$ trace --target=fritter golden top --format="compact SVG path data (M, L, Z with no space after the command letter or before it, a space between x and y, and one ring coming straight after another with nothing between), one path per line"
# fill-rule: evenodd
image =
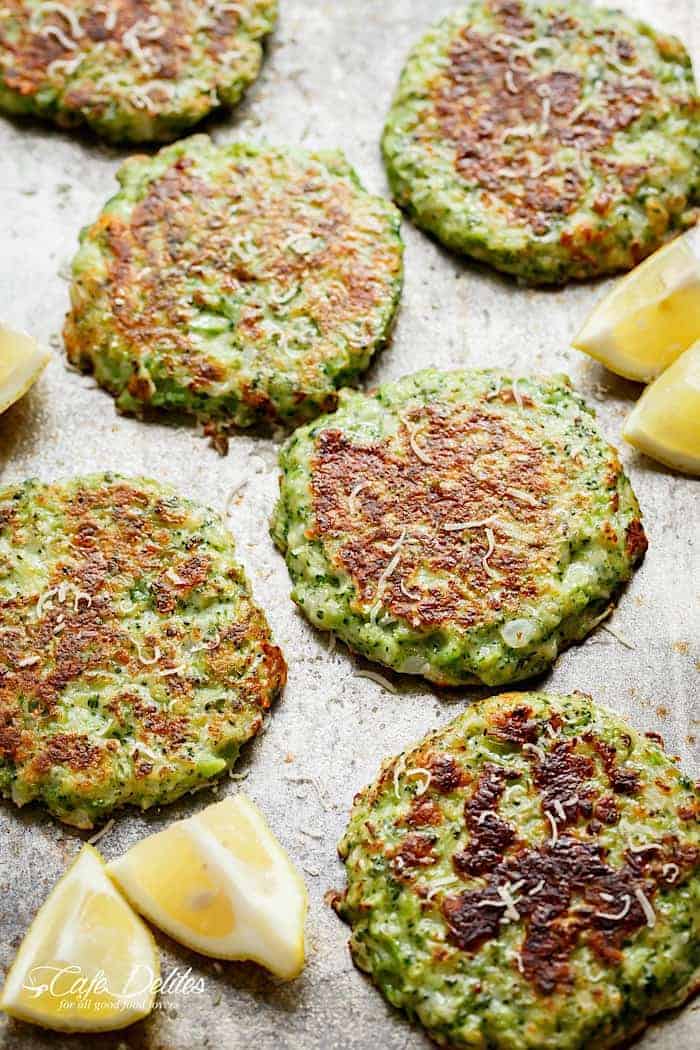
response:
M84 0L5 0L0 28L0 105L11 112L32 113L69 125L83 121L111 139L138 141L167 139L199 120L219 104L232 105L258 73L262 54L260 40L272 29L276 16L276 0L236 0L236 4L213 0L106 0L92 4Z
M0 489L0 788L20 802L41 796L61 818L81 823L125 800L147 805L172 798L225 768L234 760L241 744L261 728L263 715L284 684L286 671L281 653L272 643L265 619L250 597L243 573L233 558L232 542L214 516L151 482L104 475L50 486L32 482Z
M647 546L639 519L626 523L623 537L617 535L612 519L618 510L620 462L611 446L607 450L607 464L597 464L604 489L596 493L579 484L583 454L567 455L565 445L545 436L534 398L520 392L516 382L506 383L495 396L488 389L481 400L465 406L420 405L400 413L396 431L385 442L358 442L330 425L319 434L311 470L315 521L312 534L334 545L334 563L351 577L357 590L358 606L370 611L375 605L421 629L449 622L468 629L545 597L561 559L561 528L568 518L589 516L595 507L611 517L604 529L610 546L621 544L629 558L636 560Z
M199 135L160 152L156 158L131 158L119 174L123 189L85 233L74 265L73 308L64 331L68 353L73 362L94 368L98 379L120 396L119 405L128 410L145 405L190 411L201 417L248 425L256 419L304 418L335 404L336 387L354 376L385 341L396 307L403 276L398 211L388 202L364 192L341 155L315 155L236 144L219 148Z

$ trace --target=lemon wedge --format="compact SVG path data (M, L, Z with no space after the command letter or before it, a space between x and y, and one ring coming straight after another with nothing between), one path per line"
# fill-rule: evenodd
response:
M696 475L700 474L700 340L683 354L653 383L643 393L624 426L623 435L627 441L649 456L677 470Z
M695 229L659 249L620 281L613 290L593 311L573 342L574 347L587 353L618 375L647 383L659 375L700 337L700 236Z
M254 960L284 980L296 977L304 966L304 928L307 906L306 885L258 809L246 795L238 794L141 841L109 866L109 872L137 910L174 939L202 954L223 959Z
M50 353L42 349L34 339L23 333L16 332L0 324L0 414L23 396L37 380L50 360Z
M0 1008L12 1016L50 1029L73 1032L100 1032L122 1028L148 1015L152 1009L160 973L158 954L152 935L116 889L106 872L105 864L97 851L86 845L76 860L56 885L36 916L20 947L6 980L0 999Z

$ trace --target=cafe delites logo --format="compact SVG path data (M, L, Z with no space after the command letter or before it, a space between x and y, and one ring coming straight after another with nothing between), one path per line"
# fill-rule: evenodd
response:
M193 975L192 968L175 967L164 976L155 973L151 967L145 964L135 964L120 981L118 988L102 969L86 974L78 964L55 965L51 964L41 964L33 967L27 974L23 986L28 995L34 999L45 998L56 1000L60 1009L68 1013L109 1011L115 1008L147 1009L154 996L190 996L204 994L204 977Z

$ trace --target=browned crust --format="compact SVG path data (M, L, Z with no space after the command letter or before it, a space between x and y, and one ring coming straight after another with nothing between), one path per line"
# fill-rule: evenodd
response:
M532 76L528 61L514 51L513 37L525 43L534 40L535 26L522 3L494 0L488 5L498 25L495 31L487 34L467 25L452 41L446 71L435 79L432 89L432 111L441 135L455 150L455 171L467 184L479 188L484 207L499 207L507 224L526 225L537 235L544 235L563 216L569 215L581 204L587 187L576 165L563 163L559 157L562 147L572 147L590 156L594 169L605 178L604 187L592 207L599 215L607 215L618 201L634 194L645 178L649 165L632 165L605 154L616 133L626 130L645 113L663 114L664 103L652 74L646 68L633 78L626 76L623 65L617 75L607 72L599 86L599 103L580 113L576 112L582 100L582 78L578 73L556 69L543 76ZM587 46L592 58L606 46L613 44L618 63L633 63L638 56L633 37L602 28ZM546 36L567 46L567 35L579 25L575 15L562 10L551 15ZM528 150L505 148L509 133L525 125L547 128L528 144ZM586 251L603 235L591 227ZM432 132L417 132L430 145ZM658 215L656 221L667 224L669 216ZM572 237L563 231L562 244ZM536 155L534 167L528 151Z
M319 433L311 468L314 521L308 538L320 537L333 553L332 562L350 576L356 589L358 610L371 609L380 595L382 607L418 628L433 628L448 621L470 629L500 613L515 611L523 600L537 600L541 580L553 569L557 559L557 525L551 506L576 476L578 464L567 455L555 456L538 438L536 425L517 429L485 401L464 410L431 405L405 413L393 443L359 443L331 427ZM498 519L498 511L508 510L528 535L528 544L513 540ZM608 480L610 514L615 514L620 467L611 448ZM485 527L453 532L445 528L464 521L486 522L493 534L494 548L488 558L489 540ZM382 577L405 530L411 539L401 546L400 564L387 580ZM449 574L450 586L421 584L416 575L419 567L436 578ZM590 497L583 493L576 495L576 513L585 513ZM638 522L632 532L640 537L636 548L640 551L644 534ZM509 389L500 396L504 403L513 396ZM497 595L491 573L498 576Z
M43 781L58 766L79 775L90 772L92 783L109 777L117 740L95 742L82 733L53 731L67 687L93 673L117 668L123 687L112 702L111 713L118 727L132 726L139 740L157 746L167 756L183 755L202 730L189 719L186 706L193 695L192 681L178 672L157 679L174 710L148 703L128 686L148 671L119 618L113 602L124 597L123 585L113 581L153 578L156 607L162 618L158 639L164 670L177 668L185 627L174 614L178 602L213 584L210 557L195 552L200 537L192 535L192 553L178 551L171 536L187 518L184 506L158 497L125 480L94 488L82 487L63 501L63 556L55 559L47 590L70 584L66 601L55 600L39 609L35 599L21 594L0 603L5 663L0 669L0 759L22 769L27 784ZM280 650L272 643L266 621L250 598L241 593L236 622L221 632L217 646L207 654L207 672L212 682L219 682L227 698L222 710L207 713L211 748L230 733L229 713L250 707L250 736L261 727L263 713L285 684L286 665ZM18 510L5 506L2 519L11 542L19 547L35 541L31 528L25 528ZM38 506L55 506L58 489L49 487L36 494ZM237 568L232 578L242 582Z
M290 399L299 406L319 384L319 370L339 353L335 335L345 327L364 320L393 297L392 283L401 276L401 249L395 238L377 236L365 252L358 244L356 191L350 178L319 178L319 165L315 160L288 162L286 178L266 173L266 158L262 155L232 157L210 180L197 170L197 158L181 154L162 175L153 179L127 219L106 210L86 235L104 252L107 279L99 282L99 317L93 317L90 287L82 294L88 301L70 312L63 332L69 358L78 365L89 364L101 342L104 314L134 370L127 390L139 403L153 403L158 380L171 380L194 400L199 396L217 396L212 392L229 378L236 399L250 408L256 418L278 419L280 412L266 385L231 375L193 338L188 326L200 310L215 309L220 294L242 305L230 337L244 347L256 347L260 374L273 374L283 368L276 355L276 344L268 332L269 310L262 294L250 296L251 288L302 290L303 314L318 334L304 349L303 362ZM324 246L309 257L286 248L292 230L301 230ZM139 363L152 355L153 347L158 346L152 379L139 373ZM255 252L236 254L256 226ZM337 277L323 288L311 279L317 270ZM323 190L323 206L309 211L309 194ZM322 406L334 407L335 395L329 392ZM226 416L226 406L212 413Z
M57 73L52 76L48 67L55 61L70 61L81 53L89 53L94 44L107 44L110 65L132 67L138 72L139 66L134 64L134 53L123 40L126 33L128 43L135 27L143 26L145 35L139 42L139 47L148 49L149 75L143 74L142 79L161 79L174 82L183 74L193 55L194 24L187 4L181 0L172 0L170 18L157 18L164 31L157 36L149 35L148 25L154 14L152 6L142 0L110 0L109 8L117 14L113 25L106 13L67 1L63 6L74 11L83 35L73 38L71 26L59 12L51 9L33 30L30 16L33 8L23 0L5 0L4 22L13 32L0 33L0 46L12 54L12 62L3 77L7 87L24 97L36 95L48 82L61 83L64 78ZM201 33L198 43L203 55L218 61L235 45L241 21L234 9L224 9L204 38ZM65 107L78 110L105 103L91 82L86 80L78 87L69 89L61 102ZM151 96L154 104L166 102L156 92ZM65 46L65 41L73 41L74 46Z
M456 874L486 880L479 888L443 897L441 908L451 945L470 954L500 934L503 912L499 890L518 883L518 911L526 926L518 966L542 996L567 987L572 981L568 958L582 941L607 965L618 965L625 940L646 923L646 916L634 890L640 886L650 902L665 883L666 865L676 865L675 886L685 881L700 865L700 850L671 833L664 834L652 850L626 849L624 863L615 869L607 862L605 850L597 840L604 824L616 824L620 815L614 798L597 791L592 782L597 758L615 795L635 795L641 790L641 772L624 763L616 748L591 730L578 737L553 739L543 753L531 741L557 735L562 723L558 712L537 718L532 708L515 694L501 696L501 709L491 712L486 734L521 750L533 768L533 782L540 794L541 811L558 829L557 837L533 848L520 841L516 829L497 813L509 777L517 779L519 772L486 763L475 783L452 755L436 752L434 737L411 755L411 768L429 768L432 777L424 793L414 801L407 817L395 826L426 827L423 831L409 830L404 839L384 850L396 878L413 884L417 893L424 898L421 870L440 859L434 851L436 836L428 828L441 824L432 811L440 812L440 796L467 787L464 808L464 841L455 847L451 860ZM588 821L586 838L577 837L567 830L581 820ZM389 764L380 783L390 782L395 766ZM614 916L625 899L628 903L626 914Z

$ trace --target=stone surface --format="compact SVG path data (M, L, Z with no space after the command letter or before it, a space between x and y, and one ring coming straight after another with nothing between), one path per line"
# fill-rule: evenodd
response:
M199 958L159 936L165 974L176 968L204 978L201 994L165 994L149 1021L115 1035L72 1040L0 1020L0 1045L10 1050L99 1046L109 1050L203 1050L207 1047L266 1050L428 1050L429 1040L391 1009L349 961L346 929L323 902L323 892L344 882L335 851L353 794L374 775L382 758L452 718L476 693L438 693L415 681L400 682L397 696L354 674L360 665L341 645L333 653L291 606L286 568L267 537L267 519L276 493L276 443L253 436L234 437L228 457L222 459L192 427L145 423L116 416L112 400L89 379L67 371L60 354L60 331L67 302L67 275L79 228L92 220L116 187L112 176L124 153L36 124L20 125L0 118L0 317L56 347L56 358L33 393L0 418L0 481L35 475L47 479L101 469L152 475L223 511L230 491L245 477L249 483L233 501L229 518L240 554L290 664L290 683L264 734L246 750L238 769L249 773L242 786L267 812L272 826L306 874L311 898L308 965L301 979L283 986L252 965L218 964ZM633 649L600 628L585 644L566 653L540 685L560 691L583 689L642 728L658 731L689 772L698 773L700 650L697 524L700 519L700 484L674 475L622 445L621 453L641 502L651 550L610 623ZM430 20L451 9L452 0L282 0L281 19L260 81L228 121L206 126L220 142L238 137L324 148L342 146L372 191L387 191L377 146L383 121L406 51ZM568 346L570 339L604 286L592 283L557 291L530 291L449 255L405 222L407 281L395 340L368 374L368 384L427 366L496 365L519 371L565 371L598 410L602 430L617 445L624 416L641 389L614 377ZM0 965L7 967L37 907L85 837L53 822L37 807L21 811L0 803ZM216 798L209 792L148 816L124 812L99 847L110 858L146 834ZM627 9L688 40L699 21L697 0L627 0ZM698 1002L675 1017L651 1027L637 1045L645 1050L692 1050L700 1042ZM224 781L219 796L239 789L239 782Z

